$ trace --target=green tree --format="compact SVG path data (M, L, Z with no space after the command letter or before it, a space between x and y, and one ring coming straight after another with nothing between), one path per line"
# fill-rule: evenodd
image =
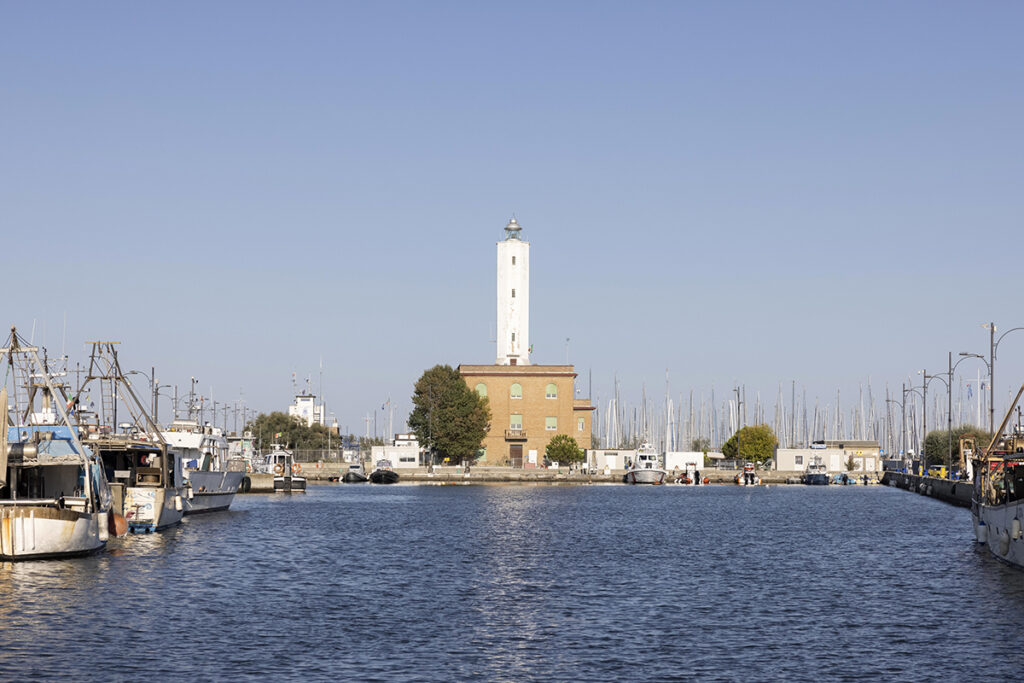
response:
M731 459L741 459L764 464L772 459L778 441L772 429L765 424L744 427L730 437L722 447L722 454Z
M330 446L341 446L339 436L331 434L329 428L315 423L309 426L300 418L281 412L272 412L268 414L260 414L245 427L259 440L261 450L276 443L287 449L326 449Z
M923 459L927 466L936 465L946 465L949 451L949 432L945 430L933 430L928 433L925 442ZM978 450L985 448L991 439L991 435L988 431L972 425L961 425L952 429L952 463L955 467L959 462L960 455L959 438L965 435L974 435L976 439L976 445Z
M545 450L545 457L550 461L570 464L584 461L585 453L578 445L574 438L565 434L556 434L548 443Z
M691 441L690 450L694 452L701 452L706 455L711 448L710 440L707 438L696 438Z
M490 414L488 401L469 388L458 371L447 365L438 365L425 371L415 384L412 400L414 406L407 423L421 443L433 448L437 456L457 462L475 459L489 428Z

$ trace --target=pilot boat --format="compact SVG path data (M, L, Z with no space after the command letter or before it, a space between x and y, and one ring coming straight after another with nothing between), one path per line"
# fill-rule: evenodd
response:
M632 467L626 473L624 477L625 483L632 484L652 484L659 485L665 483L667 472L660 466L660 455L649 442L644 442L637 451Z

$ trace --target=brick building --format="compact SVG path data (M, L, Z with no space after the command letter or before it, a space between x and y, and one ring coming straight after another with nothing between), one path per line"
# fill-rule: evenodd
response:
M575 399L575 373L573 365L461 365L457 368L469 387L488 399L491 412L491 425L483 444L485 451L481 464L531 468L543 465L546 445L555 434L566 434L574 438L582 450L591 448L591 416L593 408L589 399Z

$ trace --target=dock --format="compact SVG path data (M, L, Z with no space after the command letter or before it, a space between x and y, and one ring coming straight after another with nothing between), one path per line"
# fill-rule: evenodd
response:
M914 492L918 494L935 498L951 504L970 508L973 494L973 483L966 480L952 480L890 471L884 473L881 483Z

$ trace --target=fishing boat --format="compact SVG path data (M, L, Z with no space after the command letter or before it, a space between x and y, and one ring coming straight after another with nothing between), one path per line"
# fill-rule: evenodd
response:
M971 507L977 543L985 545L995 557L1014 566L1024 568L1024 477L1024 433L1019 428L1006 434L1007 427L1024 390L1023 384L987 448L979 452L969 447L974 444L966 439L961 441L961 463L973 465L974 487ZM968 450L976 452L973 462L965 456Z
M350 464L347 471L342 475L341 480L344 483L364 483L368 481L368 478L365 473L362 463L357 463L355 464Z
M179 452L171 449L120 368L115 342L93 342L89 366L80 393L96 386L101 403L98 411L80 410L79 422L86 431L86 441L99 458L112 490L114 511L123 516L129 530L135 533L148 533L162 530L182 522L188 489ZM122 421L118 420L119 408Z
M184 514L188 515L228 509L243 480L246 470L246 463L243 457L231 457L228 441L220 429L208 425L200 426L197 421L190 419L174 420L168 429L160 432L170 447L179 454L182 460L185 483L187 488L184 500Z
M665 483L667 472L661 467L659 454L649 442L644 442L637 451L632 467L625 473L624 482L630 484L652 484L659 485Z
M377 461L376 467L369 477L370 482L376 484L393 484L399 481L399 474L392 469L392 464L389 460L383 459Z
M301 475L302 468L300 463L296 462L292 453L285 450L276 450L265 456L261 471L274 474L274 492L301 493L306 492L306 478Z
M829 485L829 477L826 465L822 461L821 456L814 456L809 462L801 478L802 483L806 485Z
M96 456L80 441L78 429L69 416L73 403L53 380L46 363L40 360L38 348L25 343L12 326L10 336L0 354L0 362L12 370L0 391L0 417L4 421L0 433L0 560L19 560L69 557L97 552L106 545L110 534L111 494ZM13 397L9 395L6 382L13 381Z

